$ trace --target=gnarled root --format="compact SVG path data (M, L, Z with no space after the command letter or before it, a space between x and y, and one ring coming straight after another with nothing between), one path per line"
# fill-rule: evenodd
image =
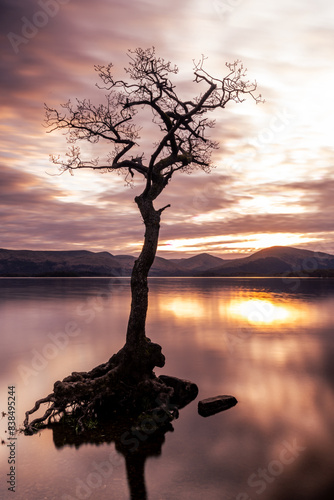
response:
M109 420L114 415L138 416L142 413L149 412L156 408L168 408L171 400L182 393L182 398L189 393L189 385L181 391L176 391L175 383L170 383L171 377L156 377L152 370L156 366L162 367L164 363L164 357L158 344L151 343L148 338L134 350L126 345L106 363L98 366L89 372L74 372L69 376L60 381L55 382L53 392L46 397L37 401L32 409L26 412L24 423L24 432L31 435L38 429L63 419L69 419L74 423L77 430L83 430L87 424L93 420ZM43 416L36 418L29 423L29 416L39 410L41 404L50 404ZM177 415L177 403L171 413L171 418ZM190 391L193 397L196 386L193 383Z

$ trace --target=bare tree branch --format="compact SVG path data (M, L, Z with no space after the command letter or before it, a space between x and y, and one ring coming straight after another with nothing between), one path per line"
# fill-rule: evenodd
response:
M208 171L212 168L211 154L219 145L208 137L208 131L214 127L215 122L204 115L219 108L224 108L231 101L241 104L248 95L257 102L262 102L261 95L256 95L257 84L246 79L246 71L240 61L226 63L227 75L220 78L211 76L205 69L205 57L194 63L194 83L206 86L206 90L191 100L181 100L170 77L178 73L178 68L162 58L156 56L154 47L146 50L139 48L128 51L129 63L125 70L128 80L118 80L113 78L113 64L94 66L102 83L97 87L108 91L105 104L95 105L89 100L77 100L75 105L69 101L61 106L61 111L46 106L46 125L50 132L56 130L65 130L70 147L65 159L52 155L51 160L60 167L61 171L86 168L109 172L114 171L123 172L125 176L140 174L146 179L145 194L148 195L160 176L159 186L165 186L176 171L183 171L188 173L197 168ZM151 109L153 114L153 123L157 125L158 138L148 163L144 164L143 155L139 157L129 156L134 147L138 146L140 128L135 122L137 111L143 107ZM102 140L112 148L103 161L98 158L82 159L80 149L74 144L78 141L86 140L94 144ZM153 190L156 196L157 191L156 186Z
M257 85L246 80L246 72L239 61L227 65L228 74L220 78L212 77L204 68L205 57L194 63L194 84L200 84L205 90L191 100L182 100L177 93L171 79L178 71L177 67L155 55L155 49L129 51L129 64L125 71L129 80L115 80L112 73L113 65L95 67L102 82L101 89L107 90L105 104L95 105L89 100L76 100L75 105L69 101L62 105L60 110L46 106L46 125L50 132L57 130L65 131L69 145L65 158L51 154L51 160L59 167L61 172L88 169L110 172L115 171L124 174L127 184L137 173L145 178L145 189L135 199L145 226L144 243L140 254L134 263L131 278L131 306L124 347L107 362L86 373L73 372L71 376L55 383L53 393L35 403L34 407L26 413L24 424L27 433L33 433L35 428L57 419L75 418L79 427L83 429L85 422L90 425L92 421L102 411L109 418L116 413L122 416L133 413L147 415L146 411L156 408L157 394L163 402L175 389L157 378L153 371L154 367L163 367L165 362L160 346L151 342L146 336L146 319L148 307L148 275L155 258L158 246L161 216L170 204L156 210L153 203L167 185L176 171L189 173L198 168L208 172L212 169L211 154L219 146L207 134L214 126L214 121L208 118L207 113L226 106L231 101L241 103L248 94L258 103L262 97L255 95ZM138 110L143 107L151 109L157 131L153 151L147 163L143 154L137 154L140 129L135 120ZM81 139L95 145L101 140L111 148L103 157L85 158L77 144ZM29 423L29 417L45 403L50 405L43 415ZM179 392L186 394L186 387Z

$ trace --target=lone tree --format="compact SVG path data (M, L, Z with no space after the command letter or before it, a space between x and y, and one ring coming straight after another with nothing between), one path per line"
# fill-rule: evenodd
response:
M168 410L167 401L178 393L195 392L194 383L181 387L167 377L156 377L152 369L165 365L160 346L152 342L146 337L145 326L148 303L148 274L155 258L158 242L161 215L169 205L156 209L153 204L176 172L190 172L199 168L208 173L212 167L211 154L219 145L207 137L207 133L215 124L208 117L208 113L225 106L231 101L241 103L248 94L258 103L262 95L255 95L257 84L246 81L246 72L240 62L226 63L227 75L222 78L213 78L204 68L204 56L194 66L194 82L201 85L206 90L191 100L181 100L170 77L178 72L178 68L155 54L154 47L146 50L139 48L128 52L130 62L125 71L129 80L115 80L112 74L113 64L95 67L102 82L98 87L108 91L105 103L96 106L89 100L77 100L75 105L69 101L59 110L46 106L46 123L50 131L65 130L70 146L65 159L52 155L52 161L60 167L61 172L83 169L122 172L128 180L137 174L144 178L145 187L140 195L134 198L146 228L142 252L134 264L131 279L132 302L124 347L106 363L95 368L91 372L76 373L54 384L54 392L35 403L34 408L27 412L24 424L27 431L31 432L39 425L70 414L84 427L85 419L112 413L137 413L152 410L157 401ZM159 135L150 158L146 161L145 157L131 154L138 146L140 126L134 121L140 108L150 108ZM105 163L101 164L98 158L85 160L76 144L82 140L97 144L101 139L112 147ZM29 423L29 415L37 411L42 403L50 403L45 414Z

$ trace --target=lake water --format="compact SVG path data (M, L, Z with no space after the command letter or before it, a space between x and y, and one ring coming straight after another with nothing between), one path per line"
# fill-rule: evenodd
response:
M313 279L169 278L151 278L150 283L150 302L146 335L162 345L166 360L166 367L155 372L189 379L199 386L199 397L181 411L179 419L173 422L174 431L167 433L155 452L148 451L143 459L148 500L330 500L334 499L334 281ZM0 411L7 411L8 386L15 386L17 424L22 425L25 411L33 406L35 401L51 392L54 382L76 371L86 371L105 361L124 344L130 298L129 279L0 279L1 337L0 342ZM15 442L15 494L7 490L8 455L7 415L0 420L0 437L5 443L0 448L0 498L22 500L92 498L100 500L126 500L130 497L124 457L109 443L55 447L51 430L29 437L20 434ZM197 415L198 400L221 394L232 394L238 399L238 404L229 410L207 418ZM132 498L144 500L140 490Z

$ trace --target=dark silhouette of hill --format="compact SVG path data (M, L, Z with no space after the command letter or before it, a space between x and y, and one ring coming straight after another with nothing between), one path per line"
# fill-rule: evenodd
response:
M210 276L279 276L283 275L288 276L327 276L334 272L334 256L326 253L281 246L276 246L263 249L247 257L224 262L222 265L209 270L201 275Z
M10 250L0 249L0 275L19 276L64 276L68 275L73 276L98 276L107 275L112 268L116 275L122 272L120 262L107 252L103 252L95 253L84 250L64 251L41 251L19 250Z
M88 277L93 276L99 277L104 276L109 277L130 276L135 257L126 255L115 256L107 252L100 252L96 253L84 250L66 251L42 251L20 250L12 250L0 249L0 276L25 277L60 276ZM184 275L184 271L175 264L166 259L156 257L150 273L151 276L169 276L176 275L180 276Z
M221 265L224 261L223 259L216 257L206 253L203 253L189 258L173 259L169 260L179 267L189 272L196 273L204 272L208 270Z
M277 246L261 250L247 257L230 260L226 260L204 253L190 258L172 259L156 258L150 272L150 276L206 276L210 277L243 276L334 276L334 255L289 247ZM41 251L0 249L0 276L17 277L66 276L83 277L87 276L108 277L130 276L135 257L127 255L113 255L108 252L92 252L84 250L64 251Z

